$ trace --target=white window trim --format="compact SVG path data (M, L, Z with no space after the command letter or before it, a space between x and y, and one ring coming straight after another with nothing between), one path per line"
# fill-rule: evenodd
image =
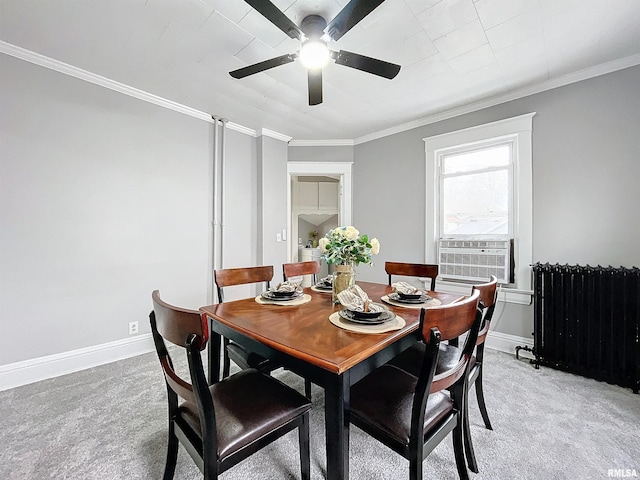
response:
M438 224L437 197L439 193L436 158L438 150L469 144L493 138L516 135L517 139L514 167L514 183L516 187L513 200L514 204L514 254L516 262L515 283L512 287L503 286L500 290L499 299L513 303L530 304L532 292L532 276L530 266L532 262L532 243L533 239L532 224L533 199L532 194L532 123L535 112L524 115L434 136L424 138L426 159L426 213L425 258L428 263L437 263L437 238ZM469 286L462 283L438 281L441 290L448 289L453 292L468 292Z

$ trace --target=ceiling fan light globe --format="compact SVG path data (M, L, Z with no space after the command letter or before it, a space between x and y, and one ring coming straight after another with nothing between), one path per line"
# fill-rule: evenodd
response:
M330 52L325 42L314 40L307 40L303 45L300 51L299 56L301 63L308 69L317 69L326 66L330 58Z

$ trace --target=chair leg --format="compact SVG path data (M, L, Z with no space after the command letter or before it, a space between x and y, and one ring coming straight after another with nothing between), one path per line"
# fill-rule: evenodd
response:
M310 401L311 399L311 394L312 396L311 389L311 382L307 379L305 379L305 395Z
M216 469L215 468L211 469L212 468L205 467L206 469L203 473L203 480L218 480L218 473Z
M165 469L164 471L163 480L171 480L173 479L176 466L179 443L177 436L175 435L175 431L173 422L170 419L169 424L169 429L167 450L166 459Z
M410 440L409 445L408 457L409 463L409 480L422 480L423 478L424 445L421 439L414 443L414 442Z
M409 480L423 480L423 475L422 471L423 469L423 465L422 458L411 458L409 464L410 462L410 471Z
M207 469L203 474L203 480L218 480L218 474L216 470Z
M470 470L475 473L479 472L472 442L469 419L468 407L469 403L468 398L468 384L465 388L462 413L463 439L464 441L464 449L468 465Z
M205 455L203 459L203 470L202 472L203 476L203 480L218 480L219 477L216 460Z
M477 397L478 404L486 429L493 430L491 423L489 419L484 398L482 383L482 375L483 371L482 366L479 371L478 376L475 382L476 397Z
M230 360L228 352L227 347L228 346L230 341L226 338L224 338L223 341L223 349L222 347L223 355L223 366L222 379L226 378L229 376L230 372Z
M453 441L453 447L458 473L461 480L468 480L469 478L465 461L464 449L463 444L463 428L462 423L463 421L459 413L458 423L454 429L452 433Z
M309 414L308 412L303 415L301 426L298 426L301 471L301 480L310 480L310 456L309 421Z

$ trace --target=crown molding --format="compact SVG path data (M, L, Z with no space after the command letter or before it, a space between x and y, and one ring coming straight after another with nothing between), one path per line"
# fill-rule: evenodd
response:
M593 78L640 64L640 53L608 62L554 78L538 84L521 88L511 93L484 100L452 109L366 135L354 139L354 144L357 145L412 129L441 121L532 95Z
M215 122L210 114L195 109L150 93L68 64L0 40L0 52L5 54L43 67L117 92L165 108L211 123ZM227 128L255 137L257 136L256 131L232 122L226 122Z
M254 137L257 137L258 135L257 131L248 127L231 122L227 122L226 126L230 129L238 132L244 134Z
M292 140L289 144L289 146L300 146L304 147L311 146L354 146L354 139L328 139L326 140Z
M261 129L261 134L262 136L266 136L274 139L283 141L287 143L291 141L292 137L264 128Z
M353 146L416 128L480 110L525 97L617 71L640 64L640 54L636 54L548 80L542 83L522 88L510 93L455 108L352 139L318 140L295 140L283 134L263 128L261 134L276 139L288 142L290 146ZM156 105L212 123L213 119L210 114L195 109L76 67L0 40L0 52L49 69L71 76ZM259 136L256 130L231 122L227 122L227 128L254 137Z

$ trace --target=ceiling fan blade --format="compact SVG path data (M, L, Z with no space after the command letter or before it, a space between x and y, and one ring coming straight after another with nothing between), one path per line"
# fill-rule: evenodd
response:
M359 54L342 50L338 52L332 52L332 56L335 60L336 64L342 65L370 73L379 76L390 79L393 79L399 72L402 66Z
M335 42L347 32L376 8L386 0L351 0L330 22L324 30Z
M321 104L323 100L322 83L322 69L308 69L308 83L309 105L316 105Z
M291 38L296 39L302 39L302 30L269 0L244 0L252 7Z
M238 79L273 68L293 62L297 58L296 54L287 54L277 57L245 67L229 72L232 77Z

